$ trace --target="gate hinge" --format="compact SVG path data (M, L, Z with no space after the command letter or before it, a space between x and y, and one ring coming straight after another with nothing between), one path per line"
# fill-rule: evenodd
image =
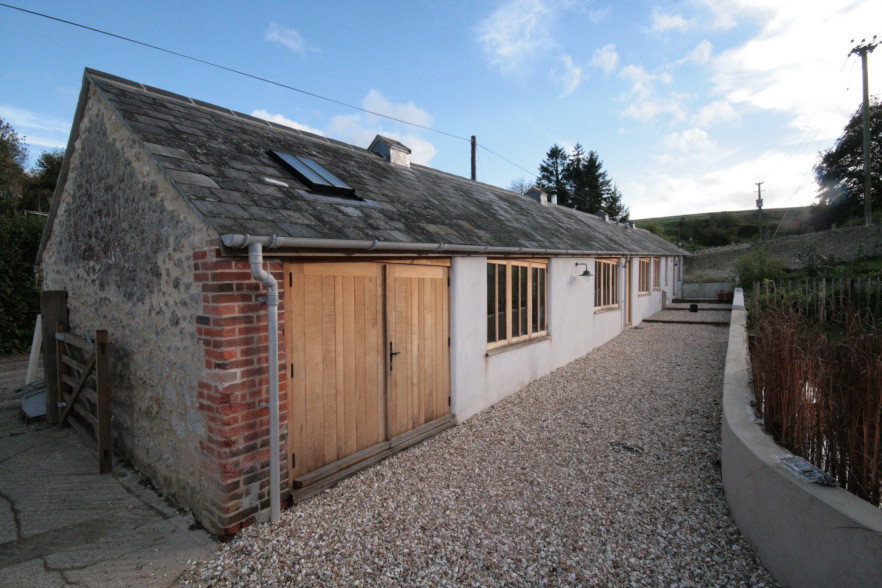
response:
M450 347L451 343L451 339L452 338L448 337L448 347Z
M296 469L296 454L292 454L291 457L291 467L292 469Z
M451 398L452 397L448 396L448 405L451 406Z

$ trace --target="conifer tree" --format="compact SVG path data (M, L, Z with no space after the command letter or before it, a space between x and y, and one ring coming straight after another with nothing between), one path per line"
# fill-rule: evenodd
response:
M570 190L565 175L568 159L568 155L565 149L555 143L549 150L544 161L540 164L539 169L540 174L536 182L536 186L548 194L550 199L555 193L558 205L570 206Z

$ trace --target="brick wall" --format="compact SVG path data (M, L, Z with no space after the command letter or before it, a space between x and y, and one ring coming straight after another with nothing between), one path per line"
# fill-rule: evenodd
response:
M209 512L203 515L205 526L221 534L231 534L252 523L256 514L269 508L269 448L267 308L258 298L265 296L265 288L253 278L247 260L222 258L220 249L212 248L194 252L194 277L202 292L202 313L196 317L197 336L204 350L205 374L199 385L199 408L205 415L206 435L202 445L204 474L214 481L214 496L209 499ZM286 494L289 487L287 476L287 376L284 341L283 270L280 260L265 260L265 266L278 281L280 291L279 328L280 445L282 449L281 490Z

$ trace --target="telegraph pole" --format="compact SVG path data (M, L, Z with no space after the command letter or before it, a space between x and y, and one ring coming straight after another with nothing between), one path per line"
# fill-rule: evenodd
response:
M863 80L863 167L864 170L865 225L871 224L871 180L869 163L870 141L868 74L868 60L867 55L872 52L877 47L876 36L874 35L871 41L861 40L861 44L856 46L850 51L849 55L855 54L861 56Z
M763 219L762 208L763 202L761 192L761 185L765 182L756 182L758 196L756 201L756 205L758 209L759 213L759 218L760 238L761 242L765 240L764 236L763 225Z
M477 147L476 136L472 134L470 144L471 142L471 180L476 182L476 155Z

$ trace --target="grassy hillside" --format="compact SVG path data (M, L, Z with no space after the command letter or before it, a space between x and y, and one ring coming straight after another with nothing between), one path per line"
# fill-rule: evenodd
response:
M758 210L754 210L728 211L662 217L636 220L636 225L666 238L675 243L681 240L684 248L692 250L738 243L757 241L760 237ZM773 236L777 232L778 237L814 231L810 224L810 207L763 209L763 224L767 236Z

